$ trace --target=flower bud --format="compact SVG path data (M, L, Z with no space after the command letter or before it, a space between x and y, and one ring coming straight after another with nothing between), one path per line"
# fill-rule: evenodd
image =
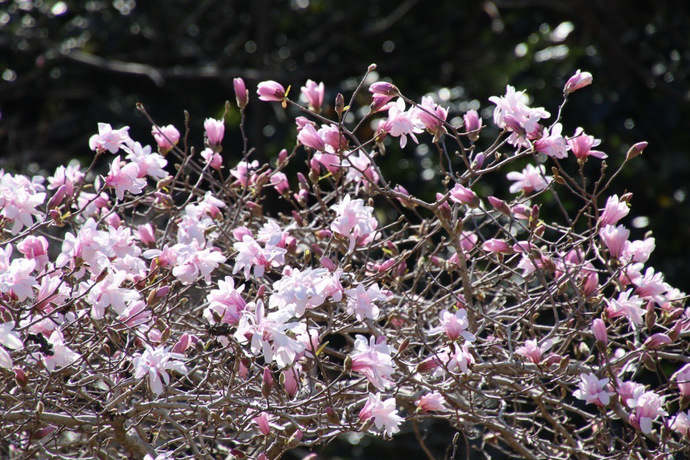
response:
M240 109L244 109L247 106L249 94L243 79L238 77L233 79L233 83L236 99L237 104Z
M258 84L257 93L259 95L259 99L263 101L269 102L273 101L277 102L281 102L285 99L286 95L286 91L284 87L280 84L274 81L265 81Z
M465 131L468 135L468 138L473 142L477 140L479 136L479 132L482 126L482 120L477 111L475 110L469 110L463 117Z
M606 325L602 319L596 318L592 324L592 332L596 340L604 345L608 343L607 329Z
M564 94L569 94L577 90L587 86L591 84L593 79L592 74L588 72L582 72L578 69L574 75L569 78L565 85L564 90Z

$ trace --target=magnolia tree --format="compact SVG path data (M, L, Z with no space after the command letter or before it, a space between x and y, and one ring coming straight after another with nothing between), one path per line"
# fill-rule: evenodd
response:
M47 179L0 172L0 420L3 457L277 458L300 445L303 455L345 433L360 432L388 439L401 432L416 432L422 449L433 459L418 426L429 419L443 419L475 449L501 451L518 458L669 458L688 449L690 385L690 309L684 309L685 297L648 264L655 238L632 239L627 224L632 193L617 196L606 191L620 170L609 173L598 141L579 128L561 126L559 117L570 94L591 83L591 74L578 72L567 82L557 116L531 106L527 94L508 86L505 96L491 98L495 136L488 135L476 110L448 119L448 110L425 96L420 104L405 97L392 83L363 80L346 105L343 94L325 111L323 84L307 81L297 102L279 82L260 82L257 98L295 117L297 136L292 152L283 150L272 164L259 164L246 137L242 154L221 156L225 120L206 119L204 149L192 147L174 126L152 126L157 151L130 138L128 130L101 123L89 143L95 159L86 171L77 165L61 166ZM428 182L434 201L389 181L376 163L387 145L398 142L404 153L421 141L439 154L438 175ZM236 100L242 115L250 99L243 80L235 79ZM624 167L647 146L639 142L618 163Z

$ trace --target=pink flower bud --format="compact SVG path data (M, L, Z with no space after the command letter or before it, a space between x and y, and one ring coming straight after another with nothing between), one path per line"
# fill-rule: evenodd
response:
M298 375L296 369L290 368L282 371L283 388L290 398L294 397L297 392L299 387L298 380Z
M156 243L155 232L154 224L148 223L143 225L142 225L137 228L137 235L140 241L144 244L150 247L155 247Z
M244 109L248 103L248 98L249 94L243 79L238 77L233 79L233 85L235 93L236 99L237 104L240 109Z
M565 85L564 90L564 94L569 94L577 90L587 86L591 84L593 79L592 74L588 72L582 72L578 69L574 75L569 78Z
M455 202L469 205L471 207L475 207L479 204L479 200L477 196L471 189L467 188L460 184L456 184L450 192L450 199Z
M496 239L489 239L483 244L482 248L486 251L494 253L512 254L514 251L512 247L509 244L502 240Z
M374 95L393 97L398 95L399 91L397 87L391 83L385 82L379 81L381 82L376 82L370 85L369 90Z
M119 228L122 222L120 217L116 212L115 214L114 212L107 215L104 220L111 228L115 229Z
M661 333L656 333L649 337L645 340L644 345L647 349L656 349L661 348L672 343L671 338L667 334Z
M200 153L205 162L209 167L218 171L222 168L223 162L222 156L219 153L215 152L210 148L206 148Z
M479 136L479 131L482 127L482 120L477 111L475 110L469 110L463 117L465 131L468 135L468 138L472 141L476 141Z
M322 266L330 271L335 271L337 267L336 267L335 263L329 258L327 257L323 257L319 260Z
M626 157L627 161L637 156L641 155L648 145L648 142L644 141L635 144L631 147L627 153Z
M187 333L183 333L178 342L174 345L172 349L172 353L184 353L189 347L192 343L192 336Z
M12 370L14 370L16 383L20 386L25 386L28 382L28 377L26 373L22 368L16 367Z
M505 201L493 196L489 196L488 199L489 203L491 204L493 208L499 211L503 214L507 216L511 216L511 210Z
M282 102L285 98L286 94L285 88L280 84L274 81L270 80L259 83L257 91L260 100L268 102L274 101L277 102Z
M210 147L218 147L221 143L223 139L225 126L223 121L210 118L207 118L204 123L205 130L207 143Z
M59 186L55 193L49 200L47 205L47 209L53 209L59 207L64 200L67 196L70 187L66 184L62 184L64 185Z
M180 136L180 132L172 125L168 125L160 127L152 126L152 134L159 148L160 153L164 154L168 152L179 142Z
M246 227L242 226L238 227L237 227L231 231L234 238L238 241L243 241L244 235L253 236L251 230Z
M287 177L284 173L280 172L275 172L271 177L270 181L273 186L277 192L281 195L289 191L289 185Z
M596 340L600 342L604 345L608 343L607 329L606 325L602 319L596 318L592 324L592 332Z
M306 98L310 106L314 111L319 112L323 103L325 91L323 81L317 85L313 80L307 80L305 86L301 88L302 95Z
M278 164L281 165L287 161L288 159L288 153L286 149L283 149L279 152L278 157Z

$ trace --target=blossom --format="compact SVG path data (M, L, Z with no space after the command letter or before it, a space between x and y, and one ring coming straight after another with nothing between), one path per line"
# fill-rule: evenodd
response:
M671 379L677 383L679 391L682 396L690 397L690 363L685 365L672 375Z
M506 175L507 179L515 181L509 188L510 193L516 193L521 191L525 194L541 191L547 187L552 177L545 175L545 169L544 165L539 165L535 167L529 163L521 172L512 171Z
M304 323L296 322L287 323L292 315L283 311L273 312L267 315L263 301L259 300L248 304L243 311L234 336L241 343L250 343L250 349L254 355L262 354L266 363L276 362L281 369L293 364L298 354L303 352L307 347L304 343L292 337L293 335L298 336L306 332L306 327ZM286 334L290 330L290 335Z
M84 178L84 174L80 169L80 165L77 163L71 163L66 167L62 165L56 168L54 175L48 178L49 184L47 188L51 190L59 189L61 186L66 185L65 194L69 196L73 195L75 188Z
M550 113L542 108L530 108L527 104L529 99L527 95L524 91L516 92L514 87L507 85L505 95L500 97L493 96L488 99L496 105L493 115L495 124L499 127L504 129L508 129L513 132L507 141L512 145L517 145L529 147L529 143L526 141L525 136L535 134L539 129L539 120L550 117Z
M216 147L220 146L224 136L225 128L225 124L223 120L219 120L211 118L207 118L204 122L204 126L207 143L210 147Z
M367 288L362 284L358 284L353 288L345 290L345 294L348 296L347 303L347 310L348 314L354 314L359 321L364 321L364 317L375 320L379 317L379 308L374 302L386 300L386 296L380 291L378 284L374 283Z
M223 280L218 281L218 289L214 289L207 295L206 299L210 304L204 311L203 316L209 323L213 324L217 322L232 324L236 324L239 320L246 305L245 301L241 295L244 290L245 286L241 285L236 288L234 279L230 276L226 276Z
M553 345L553 340L549 339L545 340L542 345L538 345L536 338L532 340L526 340L525 345L517 348L516 353L523 356L531 361L535 364L539 364L542 359L542 354L549 350Z
M36 266L36 259L19 258L14 260L6 267L4 271L0 271L0 292L5 293L12 293L18 300L22 301L33 296L33 288L38 286L36 279L32 274Z
M201 157L203 158L205 163L211 168L217 170L221 170L223 163L223 158L219 153L215 152L210 148L205 148L201 153Z
M633 416L633 422L639 423L639 426L643 433L649 434L652 430L652 422L660 416L668 416L668 414L663 408L665 398L652 391L646 391L637 398L638 399L629 400L628 403L630 407L635 409Z
M622 257L624 260L628 260L632 262L646 263L655 248L655 238L650 237L643 240L637 240L626 243L623 252Z
M469 205L473 207L477 207L479 200L475 192L468 188L460 184L456 184L450 191L449 198L456 203L460 203Z
M400 138L400 147L403 148L407 145L407 134L413 139L415 143L419 143L414 133L422 133L424 125L417 116L417 112L413 107L409 110L405 111L405 103L402 98L398 98L395 104L391 105L388 111L388 118L384 121L379 129L391 135L391 136Z
M289 183L287 177L284 173L280 172L274 172L271 176L270 180L271 184L279 194L283 194L288 192L290 188Z
M227 258L216 248L199 248L197 242L195 241L190 245L179 244L178 258L175 266L172 271L173 275L180 279L183 284L191 284L199 276L203 277L206 283L210 283L211 278L211 274L220 264L225 262Z
M660 305L665 301L664 294L669 290L669 285L665 283L663 274L655 271L653 267L648 267L643 276L635 277L632 282L637 286L635 293L645 300L650 300L655 302Z
M596 139L592 136L586 135L581 127L577 129L573 137L567 140L567 142L573 154L580 160L584 160L589 156L593 156L597 158L604 159L608 157L605 153L597 150L591 150L591 148L600 145L600 140Z
M17 244L17 248L20 253L24 254L27 259L36 260L36 268L42 268L49 262L48 251L48 247L49 247L47 239L43 236L37 236L29 235Z
M591 328L593 334L596 340L600 342L604 345L606 345L608 341L607 328L605 322L599 318L593 320Z
M267 267L276 267L284 264L284 256L287 252L286 249L266 244L266 248L262 248L257 241L249 235L244 235L242 240L233 244L233 248L238 251L233 270L233 275L243 269L245 278L248 279L253 268L253 272L256 277L262 277Z
M15 324L13 321L0 324L0 344L7 348L14 350L19 350L24 348L22 340L17 332L13 331ZM8 352L1 345L0 348L0 366L10 370L12 369L12 359Z
M137 166L138 170L137 177L142 178L147 175L155 179L161 179L169 175L164 169L168 162L163 156L158 153L152 153L150 146L142 147L139 142L134 142L121 147L126 152L128 152L127 159Z
M285 88L280 84L274 81L270 80L268 81L260 82L258 85L257 92L260 100L270 102L272 101L281 102L285 99L286 95Z
M125 271L118 271L114 273L109 273L101 280L95 284L85 283L83 288L88 289L87 301L91 306L91 316L95 319L101 319L104 315L105 309L109 306L115 310L118 314L122 314L126 307L126 303L137 300L141 297L136 290L129 289L121 287L127 275Z
M55 329L47 340L48 344L50 345L51 355L45 354L42 359L47 370L51 372L69 366L77 360L81 358L81 356L66 346L64 342L64 336L60 330Z
M606 299L607 305L606 311L609 318L614 318L624 316L628 319L631 324L638 326L642 324L644 315L646 314L646 310L642 309L643 300L635 294L631 296L632 290L630 289L621 293L617 299Z
M128 132L129 127L124 127L117 130L113 130L110 124L102 123L98 123L98 127L99 133L90 137L89 144L90 149L99 153L107 151L114 154L119 150L120 146L130 139Z
M233 86L236 98L237 105L240 109L244 109L248 103L249 94L243 79L238 77L233 79Z
M271 431L271 422L277 418L273 415L265 412L261 412L258 416L254 417L252 420L259 428L259 429L264 436L268 436Z
M372 216L373 208L369 206L365 206L363 199L357 199L353 200L348 193L339 204L331 206L330 209L335 211L337 215L330 227L333 232L348 238L350 242L348 251L352 251L356 245L366 244L371 241L377 236L375 232L378 225L376 219Z
M690 437L690 410L685 412L679 412L674 416L670 425L670 428L683 436Z
M599 234L605 246L607 247L612 258L617 259L621 258L630 234L630 231L622 225L617 226L611 225L607 225L601 229L600 228Z
M434 135L434 140L438 139L441 135L446 133L446 130L444 126L448 113L448 108L444 109L435 103L432 98L428 96L424 96L421 103L416 112L416 115L428 132Z
M593 79L592 74L588 72L581 72L579 68L575 74L570 77L566 83L564 87L564 94L568 94L587 86L591 84Z
M42 192L43 186L37 187L30 183L25 176L18 175L4 174L0 169L0 217L4 218L13 223L11 230L12 235L16 235L25 227L31 227L33 223L33 217L41 215L43 213L36 208L44 202L46 197L46 193Z
M253 162L240 161L235 168L230 171L231 175L236 178L236 183L244 187L252 185L256 180L256 175L255 171L259 166L258 160L251 161Z
M134 194L140 194L146 185L146 180L139 177L139 168L135 162L126 163L121 161L118 155L111 164L110 169L105 181L106 186L114 188L116 195L119 200L123 200L125 191Z
M168 348L161 346L154 348L147 344L144 344L145 349L143 353L138 352L133 355L132 362L134 369L134 379L141 379L148 375L150 388L158 397L164 392L164 385L170 384L170 377L167 371L172 370L185 375L188 372L186 366L178 360L184 359L184 355L170 352Z
M443 411L447 410L443 396L437 392L432 392L426 394L416 401L415 402L419 412Z
M584 401L588 404L594 403L599 406L605 406L609 404L611 395L616 394L613 392L606 391L605 388L609 381L609 378L599 379L594 373L586 374L583 373L579 376L581 380L578 385L578 389L573 392L573 396Z
M309 79L306 83L301 89L301 92L303 96L308 102L312 110L319 112L323 103L325 90L324 87L324 83L322 82L318 84L315 82Z
M269 300L270 307L281 309L297 316L303 316L306 310L320 306L326 299L329 293L327 289L331 281L330 274L327 269L313 269L309 268L302 270L290 267L286 267L283 272L284 276L273 284L274 291Z
M602 228L607 225L615 225L618 221L629 213L629 203L626 201L621 201L618 195L613 195L608 197L603 211L599 219L599 224Z
M364 421L372 418L377 429L384 431L387 436L391 436L400 431L399 426L404 419L399 416L395 407L396 403L395 398L390 398L384 401L381 400L381 393L374 394L369 394L367 401L359 414L359 420Z
M535 150L548 156L553 158L562 159L567 157L567 146L566 141L561 134L562 130L562 125L558 123L549 131L548 129L544 129L542 136L534 142L534 146Z
M353 353L351 354L352 364L351 370L364 375L370 383L380 390L390 387L392 384L392 375L394 372L393 362L391 356L393 348L387 344L384 336L378 342L373 335L368 339L362 335L356 335Z
M463 308L459 308L454 314L446 310L440 311L440 319L441 327L444 331L449 339L453 341L457 340L461 335L467 342L474 342L476 338L473 334L468 331L469 325L469 321L467 317L467 311Z
M152 128L152 134L158 146L161 153L164 154L171 150L179 142L180 136L180 132L172 125L163 126L159 127L154 125Z
M471 141L476 141L479 136L479 131L482 127L482 119L476 110L470 110L463 115L463 119L465 130L468 136Z

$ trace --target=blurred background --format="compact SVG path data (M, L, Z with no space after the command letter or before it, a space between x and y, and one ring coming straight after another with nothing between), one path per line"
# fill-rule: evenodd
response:
M374 78L391 80L411 99L431 94L457 118L472 107L488 119L492 113L488 96L504 94L506 83L528 91L535 104L556 114L565 81L578 69L594 74L594 84L571 96L562 119L568 136L579 126L602 141L600 149L608 153L609 172L621 164L629 145L646 139L650 147L614 181L612 194L633 190L633 239L652 229L658 245L650 264L665 273L667 281L686 292L690 291L687 275L690 234L690 205L687 198L690 161L690 7L685 0L630 1L626 0L510 0L499 1L375 0L345 2L337 0L146 0L74 0L60 1L0 0L0 168L22 173L47 173L77 157L89 162L88 138L97 131L97 121L128 127L133 138L153 145L150 123L134 107L140 101L159 125L173 124L183 131L185 109L190 115L190 145L202 145L204 118L222 116L226 100L234 101L232 78L244 77L252 97L247 114L247 131L258 158L267 160L294 141L294 129L278 104L258 103L254 96L257 82L270 79L292 86L293 100L307 79L325 82L330 107L338 91L349 97L371 62L379 66ZM383 163L388 178L419 190L435 178L436 156L425 147L396 152L394 147ZM384 458L395 449L420 449L411 435L390 446L357 437L330 446L322 458ZM228 166L240 160L239 114L234 108L228 113L223 155ZM421 427L428 437L428 448L440 458L447 454L454 433ZM467 458L461 436L455 459ZM363 93L362 105L370 103Z

